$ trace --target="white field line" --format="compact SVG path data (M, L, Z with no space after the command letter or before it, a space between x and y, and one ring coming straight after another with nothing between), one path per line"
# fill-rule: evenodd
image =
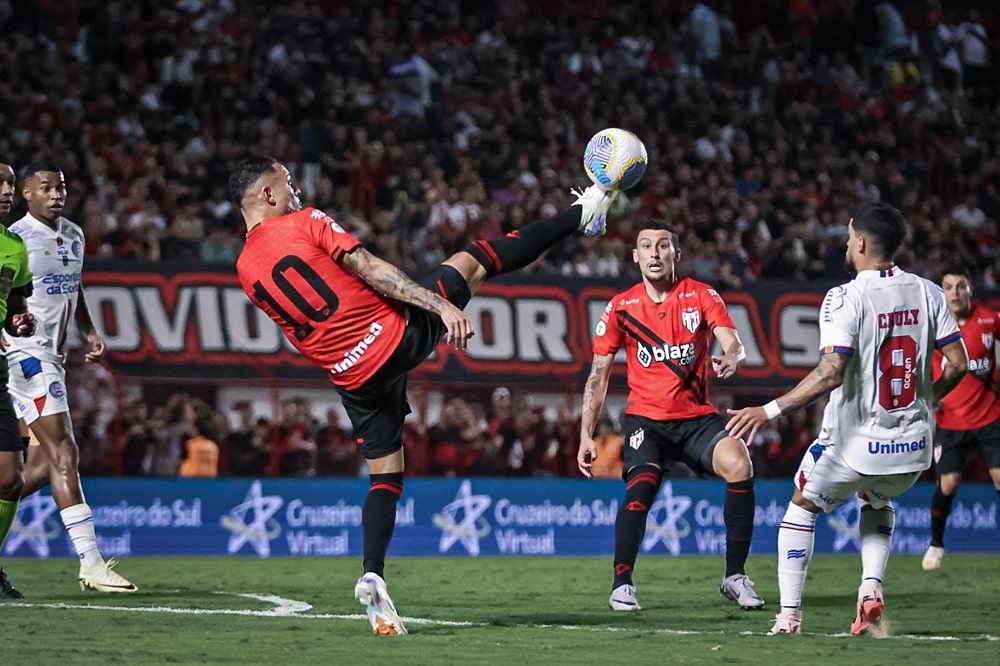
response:
M44 608L146 613L159 613L189 615L223 615L320 620L337 620L368 621L365 614L304 614L313 608L308 603L265 594L233 594L237 596L274 604L274 608L263 610L239 609L204 609L161 606L116 606L87 604L6 602L0 604L0 608ZM600 627L577 625L527 624L521 623L512 627L619 633L648 633L679 636L704 635L725 635L725 632L710 631L659 629L653 630L624 627ZM936 642L970 642L975 641L1000 642L1000 636L985 634L977 636L962 637L947 635L919 635L901 634L888 636L889 640L927 641ZM490 623L482 623L414 617L402 617L405 624L457 627L488 627ZM849 633L836 633L830 634L806 632L802 636L817 636L831 638L853 638ZM742 631L740 635L763 635L764 631L758 632Z

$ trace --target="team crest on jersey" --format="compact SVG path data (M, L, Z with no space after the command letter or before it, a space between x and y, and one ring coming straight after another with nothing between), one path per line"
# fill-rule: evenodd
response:
M56 399L62 399L65 395L65 388L62 382L57 380L51 383L48 390L51 396Z
M642 444L644 440L644 430L645 429L641 428L631 434L629 438L629 446L632 448L637 450Z
M991 333L983 333L981 337L984 347L988 350L992 348L994 344L994 335Z
M682 323L691 333L695 333L700 325L701 322L700 313L697 309L688 309L681 312Z
M606 323L602 320L597 323L595 332L598 337L605 335L607 331L607 327Z

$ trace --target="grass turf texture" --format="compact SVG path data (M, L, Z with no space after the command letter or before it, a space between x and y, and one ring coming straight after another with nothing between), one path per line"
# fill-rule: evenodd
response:
M753 556L748 569L767 605L762 612L744 612L717 594L723 566L722 557L639 557L636 582L642 611L633 614L608 611L611 558L392 558L386 573L390 592L411 633L404 637L375 637L352 593L361 566L356 559L129 558L118 569L141 587L137 595L80 592L73 560L4 560L4 569L27 598L22 602L0 601L0 653L9 664L151 664L155 663L264 664L646 664L667 662L681 664L899 664L908 659L920 664L1000 664L1000 556L948 554L940 571L922 572L919 555L892 556L885 586L889 639L846 636L853 619L860 564L857 554L814 558L804 596L804 636L765 636L779 605L774 556ZM312 606L290 607L282 599Z

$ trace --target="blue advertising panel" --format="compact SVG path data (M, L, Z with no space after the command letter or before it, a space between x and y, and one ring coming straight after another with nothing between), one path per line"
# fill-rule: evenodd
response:
M290 479L149 480L93 478L86 481L87 496L93 510L101 552L107 556L178 555L307 556L360 556L362 551L361 513L368 482L354 479ZM610 555L613 551L613 525L623 491L622 482L555 479L475 478L416 478L407 480L398 512L390 556L569 555ZM651 510L641 552L670 555L721 554L726 546L722 507L725 484L715 481L665 481ZM53 499L46 491L23 500L13 528L3 548L3 556L44 558L71 555L72 550ZM948 551L1000 552L997 524L998 493L988 484L963 484L950 517L947 538ZM922 554L929 542L931 483L919 483L897 501L893 551ZM758 481L753 553L764 554L777 552L777 530L792 491L791 481ZM818 519L816 553L858 553L858 507L853 501Z

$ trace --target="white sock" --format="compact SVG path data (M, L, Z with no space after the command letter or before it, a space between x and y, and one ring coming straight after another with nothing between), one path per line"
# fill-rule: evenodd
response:
M88 504L83 503L69 507L60 511L61 517L80 560L81 566L92 567L102 564L104 560L98 549L92 511Z
M814 549L816 515L790 502L779 528L778 535L778 578L780 594L780 603L783 608L799 608L808 565Z
M880 509L876 509L866 502L862 502L859 527L862 567L862 583L867 580L882 582L891 549L891 544L895 521L895 512L891 505Z

